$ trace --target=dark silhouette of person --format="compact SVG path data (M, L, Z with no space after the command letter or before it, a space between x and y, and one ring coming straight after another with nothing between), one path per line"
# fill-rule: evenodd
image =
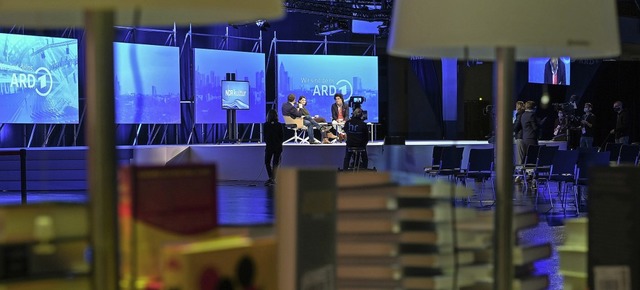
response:
M266 145L265 152L265 165L268 176L268 180L265 182L265 186L270 186L275 184L275 172L280 162L281 154L283 150L284 132L283 125L278 120L277 111L272 109L267 112L267 120L264 124L263 133L263 139Z
M544 83L547 84L566 85L566 74L565 65L563 61L556 57L552 57L546 62L544 72Z
M609 132L614 135L615 139L615 143L622 144L629 144L630 128L630 118L628 112L623 107L623 103L620 101L616 101L613 106L613 111L617 112L616 123L616 127Z
M343 169L347 171L350 167L349 164L354 153L354 151L360 151L360 168L368 168L368 157L366 149L369 133L367 125L362 118L363 116L363 110L357 107L353 112L352 117L345 123L344 128L346 135L346 143L347 147L343 164ZM355 163L354 167L358 165Z
M538 145L539 131L539 122L535 114L535 103L532 101L527 101L525 104L525 110L522 114L520 118L520 122L516 124L514 130L517 132L522 129L522 143L525 149L530 145Z

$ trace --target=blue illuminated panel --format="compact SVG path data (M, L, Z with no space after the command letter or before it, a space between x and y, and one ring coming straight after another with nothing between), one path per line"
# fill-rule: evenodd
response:
M307 96L307 108L311 115L319 115L331 122L331 106L334 102L333 96L337 92L342 93L347 104L351 96L363 96L367 99L361 106L368 114L367 122L379 123L378 106L379 95L378 90L378 58L374 56L347 56L325 55L298 55L278 54L277 59L278 63L278 102L279 106L286 102L288 94L292 93L296 95L296 99L301 95Z
M79 122L78 87L78 47L76 39L8 34L0 34L0 48L2 48L2 56L0 60L0 123L43 124L74 124Z
M234 73L236 81L246 82L250 85L249 92L248 109L237 111L236 118L238 123L265 123L266 113L265 70L265 57L264 53L258 53L203 49L194 49L194 58L195 106L195 117L196 123L226 123L226 112L222 107L222 81L226 79L227 73Z
M180 78L179 47L124 43L114 43L115 81L115 97L116 123L123 124L180 124Z

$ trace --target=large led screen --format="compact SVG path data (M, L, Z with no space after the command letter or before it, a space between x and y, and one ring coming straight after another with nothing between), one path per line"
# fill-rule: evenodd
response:
M287 100L287 96L292 93L296 95L296 100L301 94L307 98L307 109L311 115L318 115L331 122L331 105L335 102L333 97L335 93L341 92L347 104L352 96L365 96L365 101L361 105L362 109L367 111L368 118L366 122L378 123L379 119L378 110L378 58L374 56L347 56L325 55L297 55L279 54L277 58L278 62L278 103L281 107Z
M235 74L235 81L245 81L250 84L249 93L249 110L237 110L236 117L237 123L265 123L266 110L265 77L265 55L261 53L242 52L205 49L194 49L195 91L195 117L196 123L226 123L226 110L222 109L222 81L227 79L227 75Z
M66 124L79 122L78 87L78 47L76 39L8 34L0 34L0 49L2 49L2 56L0 60L0 123L41 124Z
M529 58L529 73L528 75L530 83L560 85L570 85L570 57L548 57L544 58Z
M124 43L114 43L115 81L115 97L116 123L123 124L180 124L180 78L179 47Z

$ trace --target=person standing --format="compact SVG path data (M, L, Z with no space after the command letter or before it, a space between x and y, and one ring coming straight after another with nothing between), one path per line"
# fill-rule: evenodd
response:
M361 108L357 108L353 111L353 115L351 119L345 123L344 128L347 136L346 145L346 151L343 166L343 170L347 170L350 168L349 164L354 153L354 151L360 151L360 168L368 168L368 157L366 149L369 133L367 125L362 118L363 116L363 112ZM357 167L357 164L353 165Z
M584 114L581 119L581 129L580 148L592 148L594 132L594 128L593 127L596 121L596 118L592 111L593 108L591 103L585 103L584 108Z
M615 143L622 144L629 144L630 128L630 119L627 111L623 107L623 103L620 101L616 101L613 106L614 111L617 112L616 127L610 131L610 134L614 134L615 139Z
M277 111L272 109L267 112L267 119L264 124L263 133L263 139L266 145L265 152L265 165L268 176L268 180L265 182L265 186L270 186L275 184L275 172L280 162L281 154L283 150L284 134L284 130L282 124L278 120Z
M517 152L517 161L516 159L517 164L522 164L524 161L524 157L526 153L526 149L522 143L522 131L521 126L519 130L515 130L517 124L521 122L521 117L525 110L525 104L521 101L516 101L516 110L515 119L513 120L514 128L514 136L516 144Z
M529 145L538 145L539 131L539 122L535 114L535 103L532 101L527 101L525 104L525 110L520 118L520 122L516 124L516 130L522 130L522 143L526 151Z

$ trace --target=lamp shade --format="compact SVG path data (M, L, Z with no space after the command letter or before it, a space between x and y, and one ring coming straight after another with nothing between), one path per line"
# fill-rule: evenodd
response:
M175 22L179 24L204 24L223 23L235 21L253 21L259 19L275 19L283 16L284 10L282 0L60 0L56 1L48 0L30 0L26 1L0 1L0 25L19 25L27 27L53 28L68 27L79 27L84 25L84 11L89 10L100 10L115 11L115 25L133 26L140 25L154 26L171 25Z
M398 56L420 56L436 58L445 58L452 57L491 60L495 59L495 47L515 47L515 60L523 60L532 57L567 56L574 58L590 58L611 57L619 55L620 45L615 4L615 0L536 0L532 1L516 0L395 0L388 49L390 54Z

